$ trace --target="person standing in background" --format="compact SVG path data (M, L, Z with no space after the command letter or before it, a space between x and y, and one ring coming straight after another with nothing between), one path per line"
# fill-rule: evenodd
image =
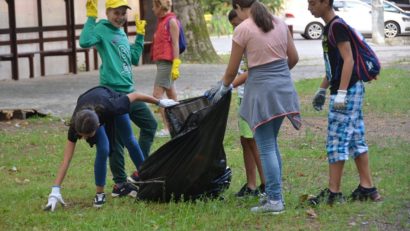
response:
M156 63L157 71L153 92L153 96L160 99L164 97L164 92L169 99L177 100L177 96L175 82L180 76L179 67L181 63L179 56L179 26L180 26L175 14L171 12L172 2L171 0L153 0L153 11L158 20L156 29L153 40L152 49L152 60ZM167 120L166 120L164 111L161 107L159 110L164 124L164 128L155 134L159 137L164 137L169 136L169 128Z
M253 137L253 133L246 121L240 116L238 111L238 124L240 135L240 140L243 151L244 164L245 168L245 172L247 181L239 191L234 195L237 197L253 196L257 196L261 193L265 193L265 181L257 147L256 143ZM238 105L240 105L244 94L245 82L248 76L248 66L247 61L245 56L243 56L240 66L238 70L238 74L232 84L234 88L237 88L238 96ZM228 15L228 19L231 24L234 28L239 25L242 21L238 16L235 10L232 9ZM260 179L261 184L258 188L256 185L256 171L257 169Z

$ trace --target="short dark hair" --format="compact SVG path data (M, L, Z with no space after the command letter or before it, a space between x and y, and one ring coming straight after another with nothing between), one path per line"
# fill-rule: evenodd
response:
M228 16L228 20L231 21L238 16L235 10L233 9L229 12Z
M74 128L77 133L88 134L90 134L94 132L98 129L99 125L99 119L97 114L94 110L88 109L84 109L77 111L73 118Z
M329 0L329 7L333 7L334 0ZM324 0L321 0L322 3Z

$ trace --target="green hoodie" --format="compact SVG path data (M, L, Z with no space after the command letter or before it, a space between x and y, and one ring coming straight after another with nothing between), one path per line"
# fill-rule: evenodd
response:
M139 64L139 59L143 50L144 36L137 34L136 39L134 44L130 45L127 36L123 30L112 25L108 20L104 19L101 20L97 23L95 18L89 16L80 35L80 46L83 48L87 48L95 46L100 56L102 63L100 67L100 85L109 87L118 92L129 93L134 91L134 83L132 75L132 64L135 65Z

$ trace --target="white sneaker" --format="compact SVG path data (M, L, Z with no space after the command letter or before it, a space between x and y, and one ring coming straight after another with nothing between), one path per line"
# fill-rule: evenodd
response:
M260 213L264 213L279 214L284 212L285 210L284 206L281 200L276 201L270 200L262 200L260 205L255 207L251 208L251 212Z
M159 131L157 131L155 136L158 137L169 137L170 135L169 131L164 129L163 129Z

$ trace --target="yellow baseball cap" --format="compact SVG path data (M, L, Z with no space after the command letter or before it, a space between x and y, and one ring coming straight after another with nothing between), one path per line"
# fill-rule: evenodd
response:
M122 6L126 6L127 8L131 9L128 5L128 0L106 0L106 5L105 3L106 9L111 8L117 8Z

